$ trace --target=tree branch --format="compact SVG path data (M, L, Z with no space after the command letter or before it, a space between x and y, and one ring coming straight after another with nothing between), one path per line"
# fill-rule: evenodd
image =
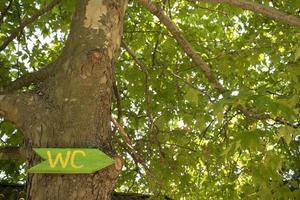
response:
M0 95L0 117L3 117L8 120L14 123L19 128L23 127L22 126L24 121L29 118L29 113L33 113L37 104L38 100L36 96L31 95L27 94L6 94L4 95Z
M118 129L122 137L126 143L127 144L132 148L132 144L133 144L131 140L128 135L120 124L112 117L112 120L111 120L113 123Z
M4 18L7 14L9 9L10 9L10 8L12 4L13 0L10 0L8 6L7 6L1 11L0 18L0 27L2 25Z
M220 93L224 93L226 90L218 81L214 74L213 73L210 67L196 52L192 46L186 39L181 32L168 16L164 13L164 11L159 8L149 0L139 0L139 3L157 17L159 18L160 22L166 26L166 27L176 40L179 45L184 51L192 60L196 65L196 66L200 68L213 87Z
M51 75L52 72L55 65L52 63L46 67L42 68L39 70L38 71L26 74L25 74L21 77L9 83L5 86L2 88L0 88L0 94L9 93L22 88L23 87L29 86L31 84L38 83L44 80Z
M149 74L148 67L138 59L136 55L127 45L123 40L122 43L122 47L127 51L137 64L141 71L144 73L145 77L145 96L147 108L147 114L150 122L149 124L149 128L152 129L154 118L153 120L152 109L152 97L151 92L149 89L150 79Z
M196 90L202 94L203 95L207 97L210 102L213 102L214 101L210 95L203 89L201 89L195 86L191 83L190 83L183 78L178 75L174 73L171 73L172 76L180 80L186 85Z
M24 158L21 152L20 153L20 148L18 147L1 147L0 150L0 160L24 160Z
M253 12L261 14L265 16L274 20L280 21L287 24L295 26L300 27L300 18L294 15L291 15L275 9L267 6L256 3L251 1L243 0L206 0L208 1L218 3L223 3L237 7L247 10L253 11Z
M118 116L117 120L120 121L122 118L123 113L122 112L121 98L120 94L116 81L115 75L114 73L113 88L113 92L116 99L117 115Z
M227 91L217 80L212 71L210 67L196 52L193 48L191 44L187 41L181 32L172 21L169 17L165 15L164 11L159 8L149 0L139 0L140 4L147 9L154 15L159 18L160 22L166 26L166 27L176 40L179 45L184 51L192 60L196 66L200 68L212 86L221 94ZM271 119L281 124L285 124L294 127L300 127L300 125L294 125L280 118L272 119L270 115L257 113L249 110L242 106L237 106L237 109L241 111L245 116L256 119L262 120ZM281 16L282 12L266 7L269 9L262 9L262 7L258 7L265 12L272 13L276 13ZM248 2L241 0L210 0L216 2L216 1L223 2ZM257 7L256 3L249 3L248 6L251 5ZM295 15L291 17L286 18L295 20ZM296 21L300 20L296 17ZM262 6L259 3L258 6Z
M130 152L135 162L140 163L146 170L147 168L147 167L144 160L141 157L134 148L133 145L133 143L124 129L113 117L111 117L111 121L112 121L115 127L117 127L118 130L120 134L125 142L127 147L129 148Z
M247 117L258 120L268 120L268 119L272 120L277 123L282 124L295 128L295 129L300 127L300 123L294 124L291 123L287 121L286 120L279 117L273 118L268 114L262 113L257 113L253 111L247 109L241 105L238 105L237 108L239 111Z
M138 65L138 66L142 72L145 72L143 73L148 74L148 70L146 65L145 65L139 60L134 52L134 51L131 50L126 43L122 40L121 44L122 46L129 54L134 60Z
M42 8L38 11L31 17L26 19L21 23L19 27L18 27L13 30L12 31L9 36L1 45L0 47L0 51L4 50L9 44L12 41L18 36L19 32L23 30L23 28L31 24L37 19L41 16L48 12L55 6L62 1L60 0L54 0L46 6Z

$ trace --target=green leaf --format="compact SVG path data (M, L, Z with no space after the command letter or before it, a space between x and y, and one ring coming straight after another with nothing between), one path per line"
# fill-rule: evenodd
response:
M279 138L283 138L287 144L291 144L290 143L293 137L293 128L292 128L288 126L283 126L285 127L281 127L278 132L278 134Z
M185 95L185 99L187 100L194 105L197 105L198 103L198 94L199 92L197 90L190 87L185 87L186 94Z

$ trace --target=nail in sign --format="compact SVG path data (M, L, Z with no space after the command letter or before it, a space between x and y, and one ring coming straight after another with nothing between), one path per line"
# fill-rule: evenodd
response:
M29 173L50 173L71 174L80 174L93 173L114 163L114 160L102 152L98 149L80 148L34 148L33 150L40 156L45 160L33 167L28 170Z

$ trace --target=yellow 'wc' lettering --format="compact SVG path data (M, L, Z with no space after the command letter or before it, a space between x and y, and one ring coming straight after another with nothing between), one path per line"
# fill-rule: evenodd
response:
M51 154L50 150L49 152L48 150L47 153L49 164L51 168L55 168L58 162L59 161L63 169L64 168L67 166L67 165L69 161L71 152L69 151L68 150L65 158L65 159L62 158L62 154L60 153L57 154L54 161L53 160Z
M78 168L76 169L81 168L84 166L82 165L76 165L74 162L74 161L76 154L83 154L81 155L85 157L86 155L84 151L79 150L75 150L75 152L74 150L71 156L71 166L74 168Z

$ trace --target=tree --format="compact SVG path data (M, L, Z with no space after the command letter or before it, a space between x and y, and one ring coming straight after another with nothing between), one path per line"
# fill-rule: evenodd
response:
M174 199L185 198L190 199L225 198L248 199L296 198L300 195L299 163L299 137L300 49L299 42L300 34L299 1L247 1L243 0L181 1L157 1L141 0L129 2L126 14L127 0L42 1L38 3L30 0L9 0L1 6L0 24L1 28L0 43L1 81L0 114L5 119L1 123L2 146L23 146L15 153L7 150L3 155L11 158L21 153L29 168L40 161L33 151L32 147L89 147L98 148L115 159L116 164L96 173L87 175L61 175L27 174L27 199L109 199L120 175L117 189L150 193L157 197L166 195ZM20 162L11 164L5 163L4 168L8 181L16 181L19 175L8 170L19 167ZM123 161L123 172L121 173L121 156ZM123 23L125 31L121 42ZM123 49L118 53L120 44Z

